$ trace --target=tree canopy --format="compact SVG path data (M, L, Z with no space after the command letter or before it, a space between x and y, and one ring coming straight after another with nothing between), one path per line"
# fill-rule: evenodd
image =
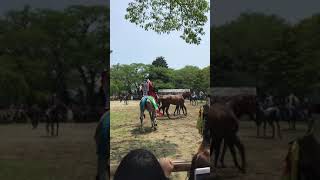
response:
M182 35L180 37L188 43L193 44L200 44L201 40L201 36L205 34L203 27L208 20L207 14L209 11L210 6L207 0L143 0L135 0L129 3L125 17L129 22L133 23L146 30L152 30L160 34L165 33L169 33L173 31L182 31Z
M319 28L320 16L316 15L305 19L296 24L289 24L283 19L274 15L268 15L257 13L244 13L235 20L220 26L211 28L211 67L212 73L211 86L257 86L260 90L265 91L272 92L276 94L287 94L291 91L299 94L312 92L319 88L319 81L320 75L317 70L320 64L319 57L319 33L317 33Z
M156 89L190 89L198 91L207 91L209 87L210 79L210 66L202 69L194 66L185 66L184 68L175 70L175 69L163 67L155 66L151 64L138 64L134 63L132 64L117 64L112 66L110 75L111 89L111 95L119 95L119 93L126 92L137 93L139 87L143 82L145 78L149 78L154 84Z
M52 93L56 93L67 103L72 100L72 95L71 91L76 91L80 89L85 93L84 101L90 105L95 104L98 92L98 84L101 72L108 67L109 51L109 32L108 28L109 20L109 8L104 6L71 6L63 10L37 9L33 9L29 6L25 6L24 10L14 11L10 11L0 18L0 79L1 83L0 90L1 95L0 100L1 104L34 103L40 103L46 100Z

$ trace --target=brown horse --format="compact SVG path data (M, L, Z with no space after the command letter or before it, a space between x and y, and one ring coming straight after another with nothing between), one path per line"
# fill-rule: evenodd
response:
M245 172L246 166L245 149L239 138L237 134L239 128L238 119L233 111L227 106L223 104L216 103L210 106L204 104L203 111L204 111L203 115L205 123L204 138L207 143L211 142L210 153L213 154L213 149L215 153L214 166L217 167L217 164L220 153L220 149L223 139L225 145L228 146L232 155L234 163L237 168L243 172ZM241 158L242 164L240 168L237 160L235 146L239 150ZM223 154L221 162L223 166Z
M240 119L243 115L248 115L252 121L256 119L256 97L251 95L239 95L232 98L226 103L233 111L236 116Z
M197 153L193 156L190 169L189 172L189 180L194 180L194 172L196 168L198 168L211 167L210 158L210 150L208 145L203 141L200 146ZM208 177L208 179L212 179L210 178Z
M144 112L146 109L149 113L151 121L151 128L154 130L156 130L157 125L156 114L156 110L152 103L147 99L144 106L143 103L142 105L144 97L143 97L140 102L140 124L141 122L140 130L143 131L144 131L143 128L143 120L145 117Z
M177 111L179 110L177 109L181 107L183 112L186 116L187 113L187 110L184 104L184 99L182 95L166 95L164 96L159 97L159 102L161 102L161 107L158 109L162 110L161 109L163 110L163 115L166 111L166 113L169 119L170 117L170 116L168 111L171 104L176 105L176 108L174 114L175 116L176 111Z

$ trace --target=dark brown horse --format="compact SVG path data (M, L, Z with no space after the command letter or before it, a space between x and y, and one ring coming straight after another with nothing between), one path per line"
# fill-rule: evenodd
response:
M197 153L193 156L190 169L189 172L189 180L194 180L194 172L196 168L198 168L211 167L210 158L210 147L203 141L200 146ZM211 179L211 177L209 178L208 176L208 179Z
M237 134L239 128L238 119L233 111L227 106L223 104L216 103L210 106L206 105L203 107L204 111L203 115L205 123L204 138L207 143L211 142L210 143L210 152L213 156L213 150L215 155L214 162L214 166L217 167L217 164L220 153L220 149L223 139L225 145L228 146L232 155L234 163L237 168L243 172L246 170L246 166L245 149L239 138ZM237 160L235 146L239 150L241 158L242 163L241 168ZM223 154L222 157L222 164L224 167L223 160Z
M52 136L56 135L57 137L59 133L59 123L65 119L66 119L67 111L68 108L67 107L64 103L60 102L58 102L50 107L46 112L46 128L48 136L50 134L50 130L49 127L51 127L51 136ZM56 133L54 134L54 124L56 124Z
M248 115L252 121L256 119L256 97L251 95L239 95L231 98L227 103L228 106L232 109L236 116L240 119L243 115Z
M161 104L160 110L162 109L164 115L165 111L169 119L170 117L170 116L168 111L171 104L176 105L176 108L174 113L179 110L177 109L181 107L183 112L186 116L187 113L187 110L184 104L184 99L182 95L165 95L160 97L159 96L159 101Z

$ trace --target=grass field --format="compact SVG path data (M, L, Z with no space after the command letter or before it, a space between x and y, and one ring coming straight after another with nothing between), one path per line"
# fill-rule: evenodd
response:
M19 124L1 125L0 128L0 180L69 180L73 179L82 180L94 180L96 173L96 162L95 145L93 137L97 123L81 124L68 124L60 124L60 133L59 137L46 137L45 124L40 124L38 128L34 130L32 129L30 124Z
M137 148L145 148L151 150L158 158L163 157L170 157L174 159L180 159L190 161L192 156L196 151L201 141L201 138L196 127L196 123L198 116L199 106L191 106L187 100L188 116L176 119L168 120L168 118L158 118L158 130L154 132L148 131L151 126L147 112L144 126L147 132L142 134L139 131L139 108L138 101L129 101L128 105L114 101L111 104L111 163L116 164L120 162L121 158L131 150ZM298 124L296 132L287 130L288 126L287 122L281 122L282 135L282 139L277 138L273 139L268 137L262 138L256 138L256 128L254 122L241 120L239 135L245 146L247 158L247 174L240 174L234 167L230 153L226 152L226 158L225 162L228 168L222 169L218 169L217 172L223 179L238 180L275 180L281 177L283 161L287 152L288 142L302 135L306 132L306 124ZM172 179L183 180L186 178L186 173L174 173ZM268 128L268 135L271 136L271 128ZM171 107L171 114L174 108Z

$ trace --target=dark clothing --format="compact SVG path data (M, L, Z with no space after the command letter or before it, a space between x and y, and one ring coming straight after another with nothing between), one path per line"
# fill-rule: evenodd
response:
M298 180L320 180L320 146L314 138L313 135L308 135L299 140L298 141L300 149L299 154L298 173Z

